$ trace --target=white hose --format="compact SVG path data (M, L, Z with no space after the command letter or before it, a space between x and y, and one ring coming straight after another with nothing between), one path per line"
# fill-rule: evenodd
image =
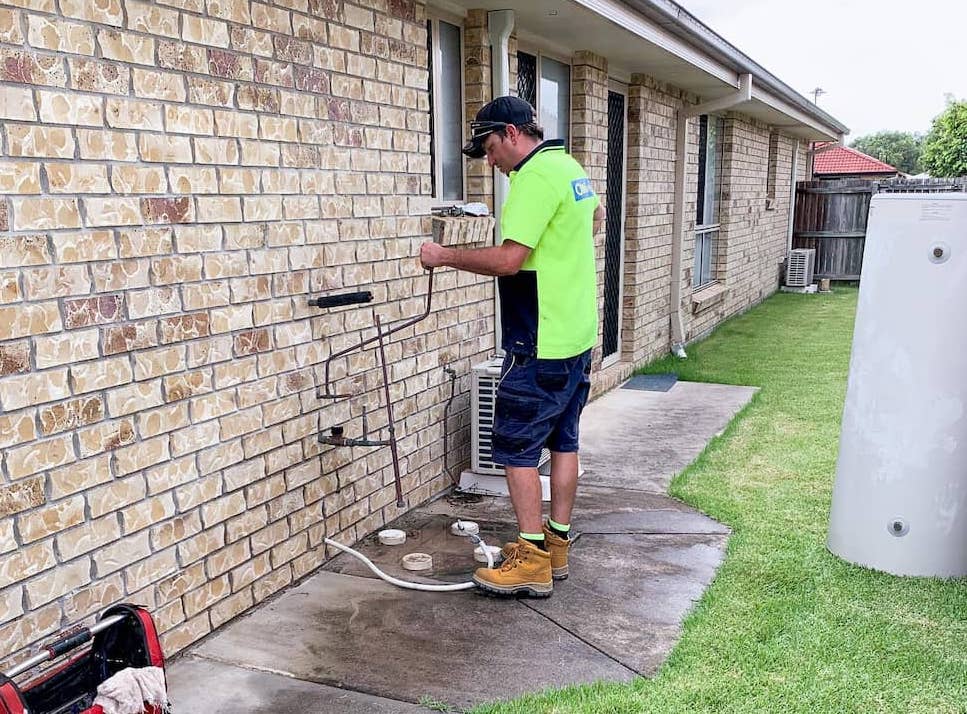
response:
M373 562L364 555L353 549L328 538L324 538L325 543L339 550L347 553L355 557L367 565L372 572L385 581L401 588L433 592L441 592L460 591L475 588L477 584L472 581L463 583L445 584L427 584L404 581L386 574L377 568ZM493 560L492 555L483 540L474 535L470 535L471 540L481 545L488 560L488 567L493 567Z

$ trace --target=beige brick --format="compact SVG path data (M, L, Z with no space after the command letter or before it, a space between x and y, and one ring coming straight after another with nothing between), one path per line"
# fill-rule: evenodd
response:
M193 368L227 361L232 358L232 341L230 336L221 336L213 339L194 341L188 345L188 367Z
M271 34L259 31L246 27L232 27L230 33L230 37L233 48L240 51L263 57L272 57L274 52Z
M147 228L149 229L120 231L119 236L120 254L121 258L142 257L167 254L173 252L173 234L171 228Z
M78 90L102 93L121 94L128 94L130 87L130 69L124 65L81 58L67 58L71 77L71 87Z
M258 136L258 122L257 115L232 111L226 111L214 110L215 135L253 139Z
M23 35L21 29L21 13L4 8L0 9L0 41L11 44L22 44L23 40Z
M89 56L94 54L94 38L91 28L85 25L66 21L58 18L30 14L27 18L28 22L28 40L31 46L55 51L80 54Z
M138 380L151 379L176 372L184 371L186 364L184 347L179 346L135 353L134 358L135 362L134 369L134 378Z
M90 560L85 557L72 563L61 566L27 583L26 588L28 606L32 609L56 599L69 592L85 585L91 581L90 572Z
M161 393L161 379L148 382L139 382L112 390L107 393L107 402L110 415L116 417L134 413L143 409L149 409L163 404L164 400Z
M94 391L99 391L130 382L133 376L129 358L121 357L104 359L91 363L71 366L70 370L73 387L76 394L82 394Z
M87 267L82 265L67 265L26 269L24 273L25 294L28 300L42 300L60 297L64 297L90 293L91 283Z
M50 472L48 477L51 497L55 499L61 498L113 480L110 465L110 456L102 455L97 457L80 461L69 466L60 468Z
M0 593L0 624L19 617L23 614L22 600L23 596L23 588L18 586Z
M145 558L151 554L149 534L146 530L135 535L124 538L96 551L93 556L95 567L96 576L100 578Z
M125 578L128 589L132 591L144 588L178 571L178 566L176 556L176 552L173 548L152 556L140 562L130 566L125 571ZM158 620L156 612L154 619Z
M183 22L182 39L187 42L210 45L215 47L228 48L230 43L227 23L193 15L185 15Z
M58 551L63 559L70 560L78 556L92 551L118 539L121 534L117 519L113 514L103 518L86 523L76 528L61 532L55 539Z
M164 122L167 132L194 134L211 134L215 131L212 110L189 107L181 105L166 105L164 109Z
M221 193L238 194L248 194L257 193L260 188L260 175L258 170L249 169L222 168L219 189Z
M94 193L109 193L110 189L107 178L107 166L88 164L48 163L44 165L47 176L51 193L69 193L73 194Z
M160 7L156 3L138 2L134 0L125 0L124 4L127 11L127 28L134 31L141 32L151 35L160 35L178 38L179 13L171 9Z
M36 361L38 370L97 358L99 354L98 350L99 336L98 330L94 329L60 334L48 337L35 337L37 353Z
M68 594L64 600L64 613L69 621L76 622L92 614L102 611L108 607L124 599L124 586L121 576L117 574L106 579L97 581L74 592ZM142 601L142 604L149 604Z
M101 98L97 96L42 90L38 90L37 94L40 120L45 123L58 124L67 124L87 126L101 126L104 122L104 116Z
M10 484L0 486L0 517L5 517L42 506L46 501L44 490L44 480L41 476Z
M184 594L201 586L207 579L202 562L188 567L166 577L158 583L157 588L160 602L168 602L181 598Z
M136 161L138 157L138 150L136 140L136 135L132 132L124 132L105 130L95 130L79 129L77 133L80 156L84 159L121 161ZM68 158L73 155L73 139L71 139L69 155L63 157Z
M81 223L77 199L19 198L13 198L11 202L13 210L13 230L21 231L28 230L44 230L80 227Z
M245 458L243 449L240 440L226 442L200 452L198 456L199 470L202 475L208 475L238 463Z
M112 231L83 231L81 232L56 232L52 237L54 252L58 262L67 263L115 260L118 256ZM96 292L103 292L98 288Z
M53 550L53 541L49 541L33 545L25 545L21 547L14 553L0 557L0 588L5 588L12 584L26 580L36 574L55 566L56 562Z
M199 370L197 371L166 377L164 381L165 393L169 402L176 401L200 394L209 393L212 389L210 370Z
M84 522L84 498L78 495L51 505L33 510L17 517L17 523L23 544L27 544L66 530Z
M254 605L254 595L249 588L228 597L211 607L210 612L213 627L217 628L249 609Z
M261 196L259 197L247 197L243 199L244 209L244 221L259 221L282 220L283 216L281 196Z
M90 510L91 517L96 518L143 500L146 494L145 482L142 477L138 476L120 480L116 480L111 484L93 489L87 492L87 500Z
M243 25L247 25L251 24L251 17L249 11L249 2L242 0L208 0L206 2L209 15Z
M0 448L14 446L35 439L37 435L33 412L12 413L0 414Z
M207 612L182 623L161 635L160 640L163 651L168 652L178 652L208 634L213 629ZM167 0L171 2L176 0Z
M230 292L228 282L223 280L209 280L204 283L188 286L183 286L184 306L185 310L195 310L222 305L227 305L230 301ZM208 270L208 265L206 260L206 278L215 277Z
M152 546L156 549L166 548L179 543L199 533L201 529L200 516L197 510L183 516L178 516L151 529Z
M136 532L167 519L175 515L175 505L173 497L170 492L135 504L122 510L121 515L125 534Z
M95 3L88 0L60 0L60 7L63 14L69 17L102 24L118 26L123 26L123 9L121 0L99 0Z
M218 441L218 427L217 422L211 421L174 432L171 436L171 445L172 453L176 456L181 456L207 447Z
M185 77L178 73L133 68L133 82L134 94L139 97L178 102L182 102L186 100Z
M207 503L202 506L202 520L205 527L210 527L216 524L238 515L244 512L246 508L245 498L242 492L237 492Z
M239 155L237 143L234 139L225 139L221 138L211 139L197 138L193 140L195 151L195 159L198 164L237 164L239 160Z
M241 156L240 162L242 165L261 166L280 166L280 150L277 145L255 141L250 141L240 140Z
M134 319L182 311L180 295L176 289L168 287L161 287L129 292L127 298L129 316Z
M103 329L103 345L104 355L108 356L125 352L132 352L156 346L158 345L157 330L157 320L147 320L142 322L121 325L109 326ZM136 261L122 261L114 266L122 266ZM147 284L146 276L142 284ZM145 268L144 272L145 277L147 272Z
M141 412L137 415L138 431L143 438L149 438L175 430L187 427L190 423L188 405L183 402L165 406L157 409Z
M188 78L189 90L189 101L194 104L201 104L220 107L230 107L234 105L235 85L230 82L221 81L204 77L192 76Z
M186 136L175 136L155 134L142 134L139 138L139 149L142 160L149 162L174 163L191 163L193 159L190 138Z
M237 222L242 220L241 200L236 197L225 197L221 196L203 197L196 198L197 208L197 220L201 223L210 223Z
M136 435L133 420L129 419L111 422L103 422L78 431L77 438L81 457L85 458L132 443L136 440Z
M167 168L172 193L204 194L218 192L218 183L216 170L212 168L191 166L177 166Z
M0 193L15 194L36 194L41 193L39 164L31 162L18 162L0 161Z
M50 435L88 425L104 419L104 408L100 396L94 396L72 400L40 409L39 416L41 427L41 432L45 435Z
M97 37L97 41L104 58L129 63L148 65L154 65L154 58L155 40L150 36L99 28Z
M87 224L91 227L137 225L143 222L138 199L128 198L110 197L112 198L88 198L83 200L87 218Z
M184 484L195 481L199 476L193 456L188 456L182 458L169 461L148 471L146 475L149 493L154 495Z
M67 398L69 394L66 369L55 369L37 374L29 374L6 377L0 384L0 404L5 412Z
M182 541L177 546L179 561L183 567L191 564L222 548L225 544L224 535L224 527L220 525Z
M235 542L259 530L267 525L267 509L263 506L252 509L248 509L240 515L227 521L226 526L227 538L229 542ZM254 573L241 584L248 584L257 577L266 574L263 572L253 577ZM233 585L236 580L236 576L233 572Z
M292 29L290 13L285 10L256 2L251 2L251 22L254 27L264 30L288 35L292 33Z
M164 168L149 166L114 166L111 172L111 187L118 193L148 193L155 194L168 192L168 183Z
M37 118L32 91L29 88L3 85L0 88L0 119L6 119L18 121L35 121Z
M128 129L137 129L153 131L164 131L162 105L154 102L110 97L106 101L106 117L108 125L113 128Z
M15 652L29 645L58 631L61 625L62 612L60 604L53 604L34 612L30 612L26 615L0 627L0 641L4 641L6 651Z
M0 236L0 267L22 267L32 265L40 265L52 262L45 235L29 235L27 236ZM9 339L11 338L0 335L0 339Z
M9 552L17 549L17 545L15 537L12 518L0 523L0 554Z
M167 436L163 435L156 438L147 440L115 451L114 456L115 472L120 476L142 470L150 466L163 462L170 458L169 443Z
M184 597L185 614L191 617L204 610L230 595L231 591L230 581L227 574L216 579L207 581L202 587L188 593Z
M239 305L228 307L211 309L210 331L215 334L253 328L253 314L251 305Z
M158 64L163 67L187 72L204 74L208 74L208 54L205 48L178 42L161 40L158 44Z

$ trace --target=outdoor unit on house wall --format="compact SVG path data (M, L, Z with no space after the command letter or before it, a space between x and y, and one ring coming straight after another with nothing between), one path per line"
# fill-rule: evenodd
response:
M502 358L497 357L472 367L471 403L472 420L471 431L471 470L479 474L504 475L504 468L492 462L492 434L495 416L496 393L501 374ZM540 461L541 466L549 461L551 452L544 448Z
M925 194L883 193L873 196L870 207L827 543L832 552L850 562L899 575L954 577L967 576L967 331L960 320L967 301L967 193Z
M812 285L813 279L815 256L815 249L793 249L789 251L787 266L785 283L786 287L806 288Z

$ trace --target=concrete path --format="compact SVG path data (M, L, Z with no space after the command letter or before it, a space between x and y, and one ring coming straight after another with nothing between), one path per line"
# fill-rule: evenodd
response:
M481 596L475 592L431 593L399 589L376 578L363 564L345 554L333 559L321 571L216 632L167 668L172 700L179 714L212 712L298 714L398 713L430 711L419 704L442 703L461 710L487 701L509 699L529 691L601 680L624 681L654 673L678 640L682 619L710 582L722 558L728 529L665 495L670 479L689 464L755 393L752 388L678 382L668 393L616 389L589 405L582 420L582 479L572 524L578 533L572 546L569 579L556 583L553 598L505 600ZM450 497L413 510L391 525L409 533L405 546L384 547L372 536L357 547L387 573L410 581L464 582L476 566L468 540L450 534L449 526L457 517L478 522L486 542L497 545L516 536L513 511L507 498L460 499ZM434 568L423 579L400 567L401 555L417 551L433 554Z

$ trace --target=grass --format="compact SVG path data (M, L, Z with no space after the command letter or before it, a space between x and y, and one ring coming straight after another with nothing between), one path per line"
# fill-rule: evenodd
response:
M857 294L856 289L839 287L830 295L776 295L747 313L724 324L706 341L690 346L687 362L666 358L647 367L646 372L676 372L685 380L760 386L754 400L687 470L674 479L670 493L733 528L724 563L709 589L686 620L682 638L656 677L627 684L597 684L529 695L515 701L478 707L475 714L623 714L635 712L801 712L805 713L882 712L967 712L967 581L893 577L848 564L826 551L825 540Z

